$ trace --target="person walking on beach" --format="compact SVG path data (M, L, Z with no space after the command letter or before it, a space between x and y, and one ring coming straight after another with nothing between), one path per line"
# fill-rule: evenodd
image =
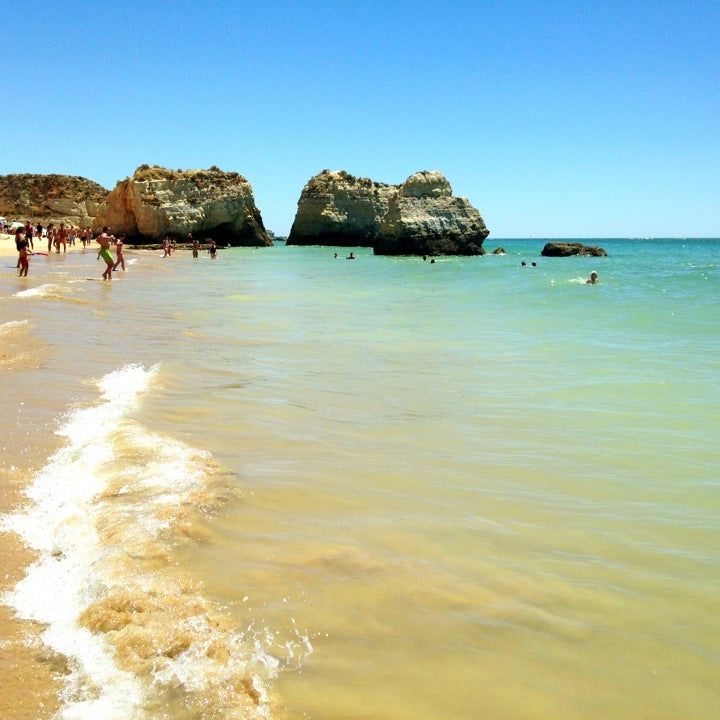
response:
M162 257L167 257L169 256L171 252L170 248L170 244L168 236L166 235L163 239L162 246L164 253Z
M96 239L96 240L100 246L98 257L100 257L105 261L107 266L102 276L104 280L111 280L114 263L112 256L109 249L111 243L115 238L107 233L109 232L109 226L104 226L101 234Z
M26 221L24 229L25 239L27 241L28 245L31 249L34 249L33 237L34 233L34 229L30 221Z
M48 245L48 253L52 252L52 247L54 239L55 232L55 228L53 223L49 223L46 230L46 234Z
M118 266L121 266L123 271L125 271L125 267L123 250L124 242L124 236L121 235L117 238L116 243L116 261L112 269L117 270Z

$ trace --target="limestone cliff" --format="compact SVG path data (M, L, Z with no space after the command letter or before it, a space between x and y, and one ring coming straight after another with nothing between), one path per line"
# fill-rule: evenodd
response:
M410 176L392 197L386 214L381 221L379 237L374 246L374 253L391 255L414 254L433 255L437 254L460 255L471 255L484 254L483 242L489 233L480 214L466 198L453 196L450 184L444 176L437 172L422 171Z
M46 226L51 222L77 226L91 225L100 205L108 195L108 191L100 185L84 177L55 174L13 174L0 177L0 215L11 221L40 223Z
M157 240L168 234L183 240L189 232L199 238L209 237L221 243L268 246L273 243L265 230L260 212L256 206L251 185L244 177L234 172L225 172L215 167L205 170L172 171L161 167L143 165L138 168L132 177L118 182L101 207L95 220L96 229L108 224L113 233L123 233L131 240Z
M483 254L482 243L489 233L478 211L464 198L453 196L450 184L441 173L425 171L412 174L402 185L390 185L355 177L343 171L324 171L307 182L298 203L298 209L287 244L315 244L349 246L372 246L376 254L400 255L405 254Z
M397 191L397 186L375 182L366 178L357 178L344 171L323 171L308 181L301 194L295 219L286 244L306 245L311 244L345 246L372 246L378 234L382 217L386 214L391 196Z

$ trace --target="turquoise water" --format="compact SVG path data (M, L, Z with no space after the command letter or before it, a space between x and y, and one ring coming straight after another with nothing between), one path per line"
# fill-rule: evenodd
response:
M65 383L77 401L92 403L94 390L82 382L132 362L157 369L132 418L145 429L209 454L225 476L224 501L186 539L170 543L173 568L190 576L239 628L254 627L273 637L262 646L286 671L264 670L272 715L315 718L708 718L720 714L720 601L720 424L718 383L720 367L720 240L584 240L607 248L608 258L541 258L542 240L490 240L488 249L503 244L508 255L467 258L383 258L358 248L356 262L333 258L333 247L222 250L217 261L136 253L127 273L108 284L70 281L101 274L91 254L33 260L29 282L3 278L1 288L13 311L0 319L27 319L57 359L45 372ZM206 717L181 699L192 691L180 682L182 693L163 699L176 717ZM600 274L599 286L583 284L592 269ZM14 294L40 285L47 288L35 296Z

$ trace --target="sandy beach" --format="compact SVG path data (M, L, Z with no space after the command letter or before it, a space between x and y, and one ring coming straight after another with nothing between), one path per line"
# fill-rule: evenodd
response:
M17 251L14 240L14 235L5 233L0 233L0 257L14 256L17 257Z

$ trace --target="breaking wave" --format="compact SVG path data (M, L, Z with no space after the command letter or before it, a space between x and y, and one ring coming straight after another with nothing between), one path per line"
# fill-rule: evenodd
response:
M196 582L179 574L171 552L178 543L193 539L196 522L219 508L235 490L231 478L218 467L209 454L145 429L128 416L159 369L127 365L100 379L101 404L71 412L57 432L67 438L67 444L50 458L28 489L29 506L25 510L5 517L2 525L20 535L40 555L25 576L3 600L21 617L45 624L41 639L48 647L67 658L70 671L66 677L59 717L65 720L134 720L201 717L234 720L269 717L271 708L269 689L274 676L290 662L296 665L313 650L308 639L298 634L291 662L273 652L274 634L263 628L238 629L225 611L204 597Z

